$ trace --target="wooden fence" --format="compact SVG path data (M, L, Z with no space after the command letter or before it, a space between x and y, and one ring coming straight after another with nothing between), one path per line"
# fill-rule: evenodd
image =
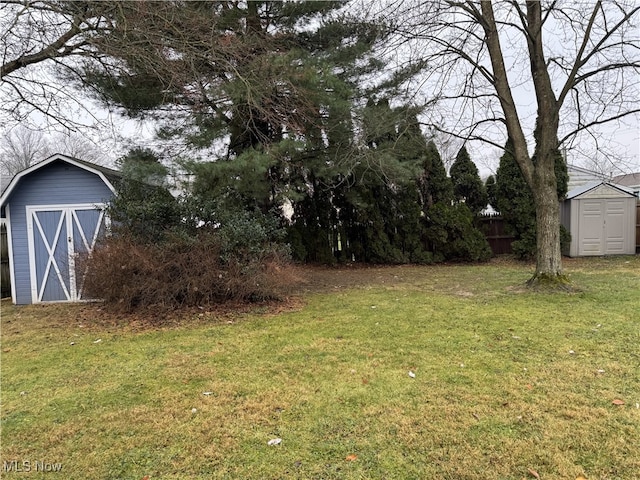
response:
M515 240L514 236L505 233L505 224L503 218L497 215L492 215L490 216L484 216L479 219L479 228L485 235L494 255L505 254L512 253L511 243Z

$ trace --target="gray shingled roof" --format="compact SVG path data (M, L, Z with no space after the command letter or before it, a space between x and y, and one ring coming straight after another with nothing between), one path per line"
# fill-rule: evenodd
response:
M635 173L619 175L613 178L613 182L622 185L631 187L632 186L636 186L640 185L640 171Z

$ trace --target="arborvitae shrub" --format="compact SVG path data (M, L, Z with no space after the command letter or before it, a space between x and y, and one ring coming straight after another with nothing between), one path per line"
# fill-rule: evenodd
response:
M491 256L492 252L485 236L473 225L473 215L465 204L448 205L443 203L436 203L427 211L427 237L431 246L435 261L451 260L462 261L487 261Z

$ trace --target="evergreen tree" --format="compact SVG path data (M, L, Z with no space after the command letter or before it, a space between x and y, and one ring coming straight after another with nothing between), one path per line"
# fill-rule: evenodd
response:
M411 263L431 263L433 259L431 253L426 248L424 241L423 209L421 195L421 181L424 176L424 166L428 161L428 145L419 124L416 112L408 111L399 125L398 136L395 147L396 154L409 173L405 181L399 184L396 194L397 214L393 222L399 238L398 246Z
M279 2L261 1L181 2L177 1L151 2L124 2L122 8L114 9L111 35L98 45L102 53L117 61L90 64L86 67L87 79L105 101L125 107L131 115L154 114L158 120L167 119L159 132L164 139L179 137L198 149L227 141L226 154L210 163L196 167L196 193L214 198L228 198L231 204L267 212L283 203L289 188L299 188L310 171L346 156L341 153L353 147L352 138L344 138L344 120L349 121L358 79L381 68L380 62L370 61L372 46L386 34L381 24L368 23L349 16L342 2ZM162 114L162 108L175 106L170 112L186 112L180 120ZM313 174L320 179L325 173L317 171ZM333 125L326 120L339 118ZM323 156L322 149L333 149ZM309 138L315 130L317 138Z
M475 216L487 206L488 199L485 187L480 178L477 167L471 159L465 146L463 146L458 153L454 162L451 167L450 172L454 190L454 197L456 201L465 203Z
M450 178L446 176L446 171L437 148L433 142L428 142L427 157L424 162L425 170L422 177L422 192L424 213L425 233L429 248L435 261L453 260L474 261L484 261L491 257L491 250L485 237L474 225L474 215L465 203L453 203L453 185Z
M363 135L365 143L362 161L351 173L350 187L340 198L347 203L339 206L341 218L345 225L351 257L367 262L384 263L428 262L432 258L423 248L420 198L418 184L418 172L426 154L426 143L419 126L415 110L404 107L392 109L385 98L377 102L370 100L363 114Z
M447 176L445 167L435 143L432 141L428 142L423 163L423 173L421 179L421 191L425 210L437 203L451 204L453 197L453 186L449 177Z
M180 205L167 189L162 185L167 171L158 158L150 149L134 148L116 162L121 166L123 177L116 185L117 193L108 206L108 212L115 228L119 233L130 236L143 242L155 243L165 240L167 232L179 228L182 220Z
M509 139L505 146L496 175L495 186L495 207L501 214L505 222L506 231L516 237L511 246L515 255L523 259L530 259L535 257L536 251L536 214L533 196L530 189L513 157L513 146ZM556 158L555 163L557 184L556 189L559 201L565 196L567 191L568 175L566 164L560 152L556 152ZM561 227L561 243L563 247L570 242L570 237L565 228Z
M403 261L401 253L394 244L390 234L395 228L389 224L394 215L395 195L393 187L401 168L393 150L397 137L397 119L386 98L376 102L370 98L362 116L362 126L364 142L361 153L361 162L353 168L349 175L349 186L343 197L347 203L343 220L347 223L346 227L352 259L369 263L399 263Z

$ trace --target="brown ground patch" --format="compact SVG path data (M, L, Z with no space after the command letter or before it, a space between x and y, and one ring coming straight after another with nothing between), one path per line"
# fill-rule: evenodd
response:
M443 273L448 270L453 276L456 264L375 266L356 264L348 264L336 266L302 265L291 267L297 280L280 300L255 303L230 302L168 311L164 308L147 307L130 313L115 313L101 303L38 305L14 307L7 298L2 301L1 314L24 316L41 316L38 309L47 308L46 325L51 326L57 323L68 325L70 321L84 326L117 327L133 331L154 328L170 328L179 325L205 323L231 323L242 320L246 315L257 313L271 315L299 309L303 304L303 296L310 293L327 293L352 288L365 288L371 286L387 286L429 277L429 271ZM636 256L621 260L614 257L590 258L563 258L563 265L566 271L580 271L586 269L590 271L606 270L613 264L623 263L629 269L636 269L640 263L640 257ZM519 262L508 254L490 259L489 264L493 266L526 268L533 272L535 265L530 262ZM464 285L457 285L452 294L464 297L475 295ZM525 285L514 285L506 289L513 294L528 291Z

